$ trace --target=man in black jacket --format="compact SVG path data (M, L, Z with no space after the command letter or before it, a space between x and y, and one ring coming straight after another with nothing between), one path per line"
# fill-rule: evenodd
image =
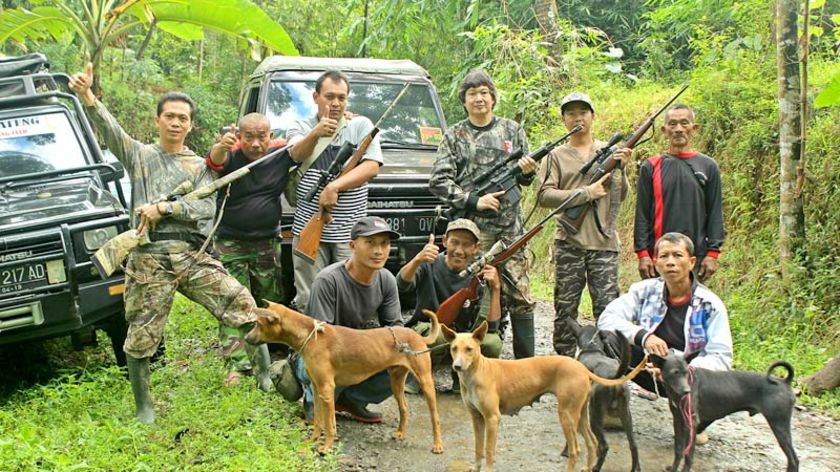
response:
M717 163L711 158L692 149L691 140L700 127L695 123L693 110L685 104L677 104L667 111L661 130L670 143L667 152L649 158L640 168L637 186L637 200L634 231L634 248L639 260L638 270L643 279L657 276L652 257L655 242L665 233L676 232L687 235L694 243L697 260L695 270L701 282L711 277L717 271L717 261L724 238L720 173Z

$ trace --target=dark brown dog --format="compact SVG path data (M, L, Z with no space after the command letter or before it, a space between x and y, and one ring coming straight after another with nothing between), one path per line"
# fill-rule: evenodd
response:
M334 387L355 385L386 369L390 375L392 391L399 407L400 419L398 428L392 436L401 441L406 435L408 412L404 391L406 376L410 371L417 379L426 398L432 422L433 442L432 453L443 453L443 447L430 356L426 349L435 342L441 330L434 312L424 311L432 323L432 330L425 338L409 328L400 327L360 330L320 323L312 318L279 304L269 302L268 309L257 309L258 316L255 326L246 337L248 342L257 343L273 342L287 344L303 356L304 364L314 389L315 425L310 441L317 441L323 432L325 438L318 451L325 454L332 446L336 435Z

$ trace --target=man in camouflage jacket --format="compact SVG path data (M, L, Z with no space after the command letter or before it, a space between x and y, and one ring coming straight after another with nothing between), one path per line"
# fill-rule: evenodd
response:
M466 211L467 217L476 223L481 233L480 246L486 250L490 248L500 239L508 245L523 234L523 219L519 200L511 201L502 191L479 196L476 191L475 178L517 150L522 148L524 156L517 162L523 172L516 178L519 185L529 185L533 179L537 164L528 155L528 143L523 129L519 124L511 120L494 116L493 109L496 103L496 89L491 77L481 69L468 73L459 88L459 97L468 115L467 119L456 124L448 129L438 150L430 182L430 191L453 208ZM502 311L509 313L513 331L514 356L518 358L534 356L534 301L530 298L526 255L522 248L499 269L502 280Z
M162 338L165 325L176 291L199 303L218 319L228 325L246 330L254 320L255 301L247 290L225 271L221 263L205 253L198 253L201 239L207 238L215 212L215 202L211 199L192 201L166 201L151 203L187 181L197 188L211 183L214 178L202 159L183 145L191 128L196 106L187 95L169 92L158 101L156 123L159 129L159 143L143 144L130 137L90 91L93 80L92 66L89 62L85 72L74 75L69 83L70 87L79 97L100 137L125 167L132 183L131 222L141 234L148 233L150 243L140 246L130 253L126 266L125 315L129 325L125 346L129 375L134 396L138 422L153 423L155 418L150 392L149 358L155 351ZM252 359L260 368L258 379L262 390L270 390L271 382L268 376L268 352L265 345L250 347Z

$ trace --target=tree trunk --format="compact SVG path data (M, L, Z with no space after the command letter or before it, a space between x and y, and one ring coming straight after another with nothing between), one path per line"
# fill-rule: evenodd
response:
M801 381L808 391L808 392L814 395L818 395L824 392L840 386L840 354L832 359L820 370L813 375L805 378Z
M537 0L534 6L535 16L544 40L549 44L549 54L555 61L559 61L562 52L562 48L560 42L560 30L557 23L558 13L557 5L555 0Z
M800 97L800 73L798 49L797 20L799 0L777 0L777 75L780 118L779 133L780 159L780 221L779 236L780 258L783 277L790 273L788 269L804 239L804 215L802 198L796 194L796 181L801 142Z

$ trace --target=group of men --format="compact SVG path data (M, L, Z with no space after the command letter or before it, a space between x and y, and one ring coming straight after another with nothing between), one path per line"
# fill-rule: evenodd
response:
M421 310L434 309L470 281L458 275L476 256L499 241L510 244L525 231L520 201L502 192L478 195L474 178L521 148L517 185L529 186L539 173L538 203L551 208L582 188L574 203L592 205L580 232L571 236L558 224L554 253L556 270L554 345L557 353L571 355L574 344L563 320L576 317L583 286L589 286L595 316L605 328L618 329L639 347L665 355L668 347L699 351L711 345L725 352L727 343L710 342L709 317L726 325L726 313L718 299L695 280L713 275L723 237L719 173L713 160L692 150L691 138L697 129L691 109L683 105L668 110L663 130L670 143L669 152L645 161L639 175L635 241L642 278L661 276L619 298L618 277L619 242L614 223L617 205L629 193L626 175L621 167L591 185L579 167L606 143L593 139L594 106L586 94L572 93L560 103L564 126L583 128L539 164L529 157L525 132L517 122L494 115L498 95L491 76L479 69L466 75L458 91L467 118L446 130L430 180L430 192L468 217L449 222L443 240L443 255L431 236L427 245L395 275L384 269L392 241L400 237L380 218L366 216L367 185L384 163L377 138L372 141L358 165L319 190L313 202L305 199L346 141L357 147L374 126L368 118L346 114L350 83L340 71L326 71L317 80L313 97L318 115L293 123L283 139L274 139L268 118L256 113L245 115L201 158L183 144L195 118L196 106L188 96L174 92L162 96L157 107L158 144L145 145L129 137L91 92L91 67L70 80L102 140L125 166L132 183L131 222L151 240L131 253L125 267L128 368L139 421L154 422L149 380L149 358L162 340L164 327L176 290L207 308L219 321L225 355L230 361L228 385L252 369L261 389L272 388L267 347L249 345L243 338L254 319L255 299L279 300L277 269L281 193L296 199L293 233L296 246L306 223L318 213L330 213L314 262L295 253L294 268L297 309L320 321L358 329L402 325L399 290L416 293L417 305L407 324L425 335L429 327ZM486 319L490 326L481 348L485 356L500 356L505 325L512 327L514 357L534 356L534 302L529 293L528 262L523 249L499 267L485 266L481 271L480 301L463 306L453 328L469 331ZM391 395L386 371L361 383L336 391L336 409L364 422L381 422L381 415L366 409ZM186 180L197 188L269 155L251 173L233 183L214 201L157 200ZM312 391L302 360L294 354L276 370L276 387L288 398L304 397L305 412L311 419ZM212 232L219 260L197 249ZM446 350L433 348L433 362L445 362ZM632 151L622 148L613 154L624 164ZM695 247L698 261L697 276L693 275ZM643 306L658 296L657 307Z

